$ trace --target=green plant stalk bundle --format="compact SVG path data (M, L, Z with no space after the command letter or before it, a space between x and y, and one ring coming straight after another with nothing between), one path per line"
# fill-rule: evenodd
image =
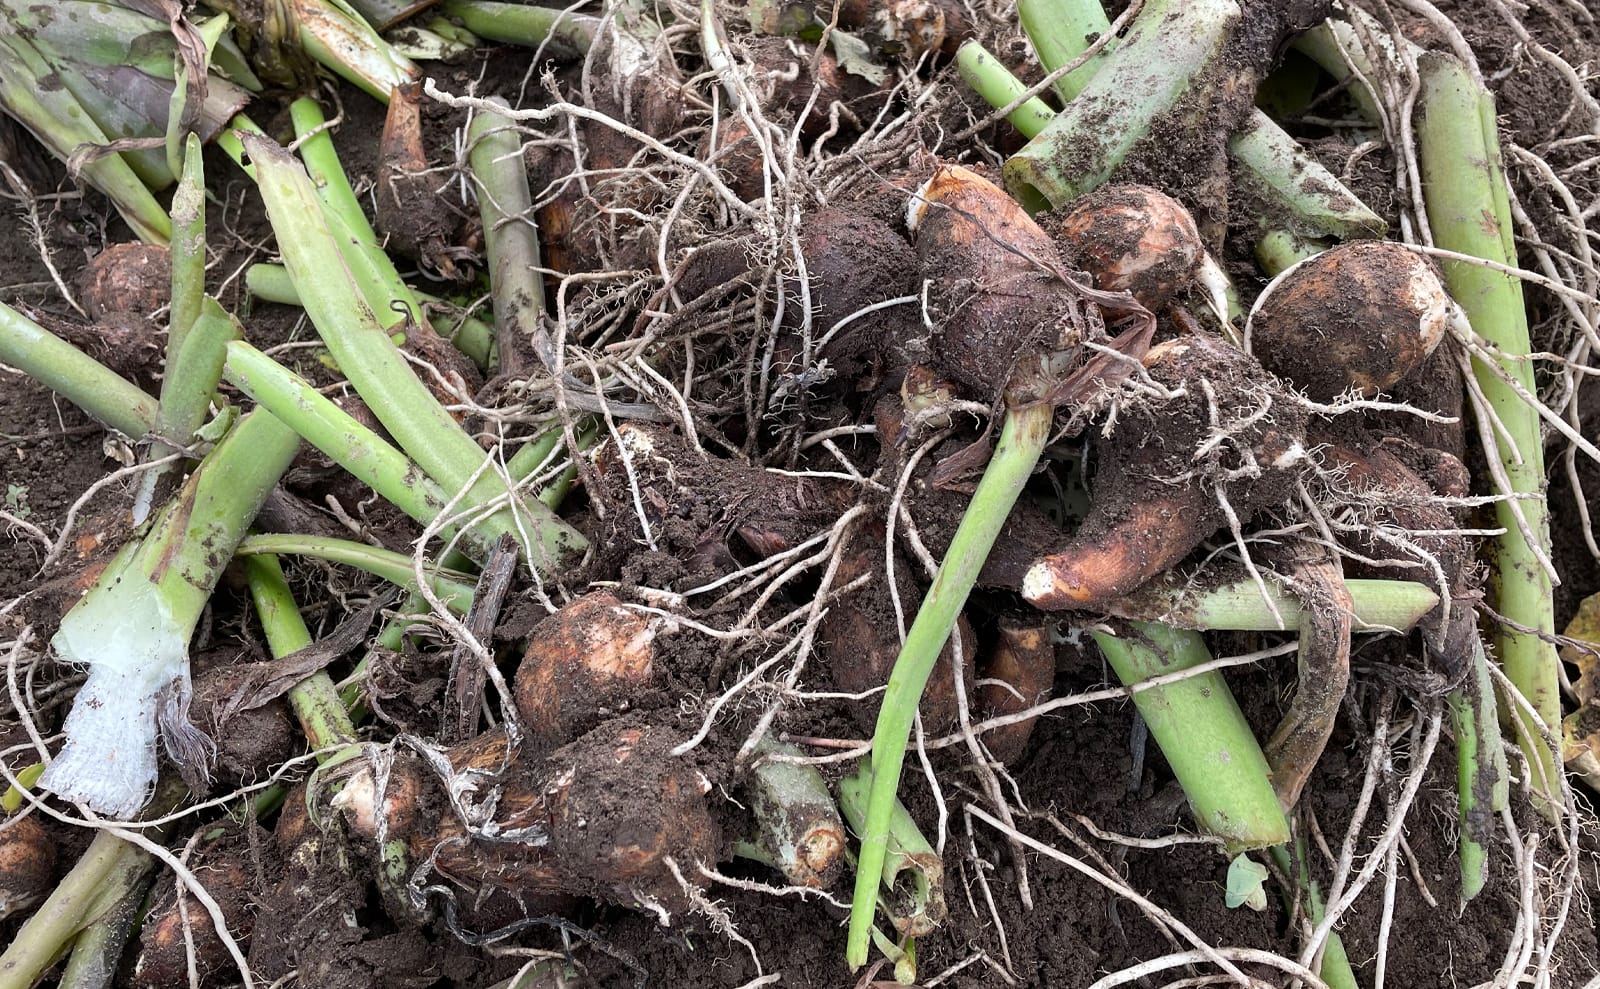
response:
M202 766L205 758L185 713L189 687L188 640L222 572L264 500L298 450L299 437L267 413L258 411L238 423L214 448L171 501L153 518L149 530L123 547L91 589L64 618L51 646L62 660L88 665L89 675L64 723L67 741L39 782L41 787L112 818L127 819L143 805L156 778L157 721L169 751L181 765Z
M543 46L552 55L564 58L579 58L589 51L602 27L602 20L591 15L574 13L560 8L482 0L441 0L436 9L441 13L457 21L470 32L487 40L533 47Z
M299 295L287 270L279 264L257 263L246 269L245 276L246 287L252 296L262 301L300 307ZM494 330L488 323L470 316L461 319L449 338L458 349L481 369L488 370L495 362ZM451 304L436 296L413 289L416 298L421 302L448 308Z
M1266 595L1253 580L1200 589L1189 588L1181 577L1170 574L1107 606L1107 612L1123 618L1160 622L1180 628L1208 631L1278 631L1296 628L1303 616L1302 600L1275 582L1266 584ZM1438 594L1426 585L1408 581L1353 579L1345 582L1352 599L1352 629L1359 632L1408 631L1439 604Z
M1538 716L1538 725L1519 707L1511 706L1509 717L1527 761L1536 804L1548 815L1560 813L1560 764L1544 733L1560 732L1559 659L1550 638L1555 633L1552 581L1541 561L1551 558L1545 472L1539 415L1501 375L1516 381L1527 395L1536 395L1528 322L1520 283L1509 275L1470 263L1446 260L1440 264L1451 295L1465 312L1474 330L1502 354L1491 364L1472 356L1472 373L1503 429L1480 423L1488 456L1498 458L1511 485L1496 507L1497 522L1506 532L1495 540L1491 584L1496 610L1508 620L1495 633L1498 662ZM1428 52L1418 60L1421 81L1416 132L1427 214L1436 247L1510 266L1517 265L1510 210L1492 99L1454 56Z
M151 862L150 854L108 831L100 830L74 865L45 900L24 923L0 957L0 989L31 989L58 959L64 946L85 927L102 919L101 911L119 902L118 895L132 889ZM186 792L182 784L170 779L160 782L145 814L151 818L166 815L179 804ZM143 829L152 841L163 841L169 826Z
M531 567L551 573L569 553L582 550L586 540L541 503L512 493L495 471L483 469L487 454L462 429L417 378L358 291L307 173L291 155L267 139L246 133L241 139L257 169L258 181L285 263L308 315L347 378L404 451L447 491L464 491L463 508L476 508L498 498L507 498L522 551Z
M1156 121L1169 118L1184 101L1206 105L1204 78L1216 70L1225 44L1242 15L1235 0L1149 0L1119 45L1099 58L1099 68L1082 90L1040 134L1004 165L1006 188L1030 210L1061 206L1104 183L1150 131ZM1196 112L1210 112L1207 105Z
M451 496L402 453L337 406L308 383L243 341L228 343L225 373L227 380L296 431L304 439L374 491L420 523L431 524L448 505ZM461 532L461 547L467 556L482 563L502 533L518 534L509 513L496 513ZM439 534L448 541L456 532L457 526L446 526Z

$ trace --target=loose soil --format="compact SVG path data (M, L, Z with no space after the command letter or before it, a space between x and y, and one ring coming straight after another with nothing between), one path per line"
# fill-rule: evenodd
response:
M242 891L224 908L254 922L247 950L258 980L336 989L488 987L514 974L532 951L571 952L594 986L737 986L776 972L787 987L857 986L842 964L846 911L836 904L714 882L704 888L713 908L649 888L669 916L621 907L617 887L524 886L520 899L493 882L432 889L426 914L380 878L367 848L345 835L326 806L308 809L298 788L264 831L229 831L216 850L231 853ZM567 514L604 546L567 584L577 594L590 579L612 582L624 599L645 587L683 592L824 532L854 496L847 477L814 450L768 466L834 471L834 478L782 480L751 469L751 450L776 450L820 426L872 423L881 379L904 373L904 355L879 363L880 340L901 332L904 311L892 311L840 339L829 354L847 388L798 389L786 421L740 423L735 388L702 397L722 427L699 438L718 458L706 461L667 425L643 426L660 455L631 474L615 462L586 464ZM947 986L1087 986L1107 972L1188 947L1062 859L1029 852L1025 870L1034 908L1023 909L1013 850L987 825L963 815L964 803L991 806L962 746L928 752L945 804L936 802L914 752L908 760L902 799L931 837L944 814L948 921L917 945L919 977ZM1297 930L1276 894L1261 912L1225 908L1226 859L1205 843L1146 848L1100 842L1080 822L1139 838L1186 830L1188 812L1157 747L1142 740L1131 705L1122 701L1067 708L1040 720L1012 771L1021 831L1118 876L1210 943L1298 955ZM1496 976L1520 906L1508 849L1495 850L1488 887L1458 915L1454 755L1447 738L1425 775L1400 859L1387 931L1379 894L1360 898L1338 928L1364 986L1383 952L1389 986L1474 986ZM7 597L36 591L21 611L43 637L74 595L67 581L99 547L73 539L46 569L46 552L76 503L129 453L77 409L18 373L0 369L0 493L16 524L0 544L0 583ZM749 823L730 765L762 709L753 703L721 719L690 763L705 781L719 836L672 834L661 795L582 748L589 813L603 824L567 850L576 860L653 840L682 852L717 848L722 875L741 884L778 882L774 871L725 854ZM1357 641L1346 712L1304 793L1321 834L1336 852L1358 803L1375 713L1428 687L1416 638ZM659 639L654 685L628 701L627 724L682 739L699 727L706 704L760 659L682 630ZM243 300L236 272L271 231L223 157L207 155L214 191L211 284L260 348L315 339L295 309ZM375 541L402 548L419 530L310 452L297 462L264 524L349 536L343 514ZM376 662L369 687L375 739L440 734L450 646L425 636ZM1439 5L1458 22L1497 86L1508 139L1537 144L1560 85L1523 58L1489 6L1477 1ZM1600 935L1590 903L1600 895L1600 846L1590 813L1579 862L1580 886L1552 967L1555 987L1584 986L1600 969ZM40 202L52 262L70 280L89 254L127 234L95 195ZM926 459L908 501L936 560L948 544L967 489L930 482L932 468L985 440L968 415ZM265 645L242 592L243 581L226 578L194 644L197 670L264 658ZM25 222L0 223L0 301L36 307L44 319L71 319ZM1202 234L1229 229L1228 203L1218 199L1221 133L1179 151L1155 139L1140 155L1136 177L1159 184L1179 171L1198 176ZM1600 570L1570 518L1575 494L1565 471L1553 471L1558 629L1600 584ZM373 591L365 577L315 563L285 561L315 635L329 632ZM1228 681L1259 737L1270 735L1293 695L1294 663L1286 657L1229 672ZM340 154L357 187L381 177L376 152L383 108L344 85ZM269 708L227 750L218 791L267 775L281 758L282 709ZM885 596L842 600L815 663L833 663L900 620ZM812 739L862 739L876 710L826 699L789 709L775 729ZM440 75L443 89L519 96L527 52L498 47ZM1576 64L1600 57L1600 30L1557 5L1529 10L1526 25ZM1002 617L1019 613L1014 566L983 581L966 658L987 653ZM1053 696L1095 690L1115 681L1092 647L1059 644ZM508 673L544 609L534 591L519 587L493 638ZM59 729L75 674L44 661L34 670L35 716L46 737ZM127 484L112 483L78 509L75 532L114 544ZM721 246L699 273L683 268L684 301L729 285L749 259ZM1380 150L1357 164L1350 184L1393 222L1390 164ZM849 262L811 275L845 284L873 267L869 235L848 229L829 235ZM996 555L1024 559L1046 516L1035 490ZM477 245L472 209L448 193L429 235ZM1236 69L1267 66L1287 13L1247 40ZM84 832L43 818L57 845L55 876L65 875L87 841ZM1299 135L1338 172L1352 151L1337 135L1307 124ZM438 157L459 114L424 102L431 153ZM905 615L909 622L924 575L900 545ZM1279 636L1214 636L1218 656L1277 645ZM1409 766L1387 766L1375 798L1380 809L1395 800ZM311 349L285 352L319 384L337 380ZM736 622L747 600L693 616L717 629ZM811 600L818 575L801 575L783 595L793 608ZM1595 509L1600 466L1579 457L1575 471ZM209 986L232 984L226 956L201 968ZM1077 460L1052 464L1052 480L1082 488ZM30 172L71 189L58 167L30 158ZM670 780L674 799L699 801L687 772ZM819 670L808 689L863 689ZM181 940L175 974L140 985L186 985ZM1543 827L1522 803L1515 822L1525 837ZM1593 168L1574 193L1583 204L1600 193ZM1390 733L1406 738L1413 708L1402 703ZM1555 299L1530 292L1536 318L1555 314ZM1537 220L1556 215L1546 196L1524 202ZM170 874L160 874L154 907L174 898ZM283 123L268 104L251 112L273 131ZM656 245L612 245L629 258L648 257ZM450 814L436 792L421 803L429 815ZM1381 828L1381 811L1361 829L1366 848ZM1240 966L1274 985L1283 979L1273 968ZM20 917L0 921L0 941L15 936ZM10 717L0 740L27 741ZM1228 265L1243 274L1250 260L1229 250ZM871 459L871 441L838 446ZM743 361L731 348L698 359ZM882 559L882 528L864 542ZM653 734L649 756L671 765ZM1237 110L1220 106L1206 126ZM847 900L847 879L829 891ZM1240 278L1252 297L1260 280Z

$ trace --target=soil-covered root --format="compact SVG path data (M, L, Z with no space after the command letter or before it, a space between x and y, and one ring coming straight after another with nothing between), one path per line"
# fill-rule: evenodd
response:
M1478 634L1476 615L1483 575L1459 523L1441 498L1466 495L1466 469L1449 454L1421 449L1397 437L1377 438L1356 429L1344 429L1317 446L1321 470L1331 477L1331 490L1321 498L1332 506L1344 505L1352 518L1335 532L1354 557L1344 564L1347 576L1413 580L1433 586L1441 595L1441 606L1419 623L1430 655L1443 675L1453 683L1465 674L1472 652L1471 639Z
M1147 373L1159 392L1126 402L1112 430L1103 430L1095 442L1096 473L1091 507L1067 548L1036 561L1023 580L1023 597L1045 610L1090 609L1133 591L1177 563L1219 529L1244 526L1257 510L1286 501L1306 465L1305 412L1252 357L1212 337L1194 335L1153 347L1146 358Z
M685 877L693 876L697 864L715 864L725 851L721 828L706 798L712 785L692 764L669 753L677 741L665 730L624 720L611 721L543 758L509 750L502 732L489 733L440 753L439 771L448 773L445 793L435 770L418 758L398 754L381 781L369 767L355 773L336 800L352 830L365 837L404 841L412 862L423 863L470 894L496 888L518 894L571 893L631 907L664 906L669 912L688 906L689 896L671 870L674 863ZM385 813L379 815L380 782L400 795L391 799L384 791Z
M1014 714L1027 710L1049 699L1056 669L1055 650L1049 626L1002 621L998 630L998 638L979 671L987 682L980 687L978 699L984 719ZM982 738L991 755L1010 766L1022 758L1038 718L1034 717L988 731Z
M514 696L529 742L538 750L552 750L625 710L651 682L655 650L653 643L663 623L626 608L610 592L600 591L579 597L539 623L530 634L527 648L514 676Z
M226 985L235 976L234 961L204 905L186 888L180 893L174 882L160 882L141 932L132 980L140 989L157 989L190 984L191 947L194 970L203 988ZM241 945L247 944L255 925L254 890L258 876L276 874L274 848L264 834L247 834L255 825L209 824L185 864L227 918L229 932Z
M1432 262L1403 245L1380 241L1352 243L1321 253L1289 269L1258 298L1247 328L1248 345L1265 367L1301 388L1313 399L1325 403L1352 389L1368 397L1387 390L1420 367L1460 316Z
M1104 186L1073 201L1065 210L1041 218L1041 225L1056 237L1066 259L1094 276L1096 287L1104 291L1128 291L1149 310L1158 311L1193 281L1206 253L1194 220L1180 202L1154 188L1128 184Z
M56 852L54 839L32 814L24 817L14 817L0 823L0 920L30 909L50 891Z
M225 790L256 782L269 776L293 754L301 735L286 702L281 698L236 707L236 692L244 689L240 667L214 667L196 676L190 708L195 724L211 738L217 747L211 764L216 786Z

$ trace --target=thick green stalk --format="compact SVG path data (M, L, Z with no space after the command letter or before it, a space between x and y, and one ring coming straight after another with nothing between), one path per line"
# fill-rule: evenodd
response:
M1213 671L1133 693L1133 701L1185 793L1200 829L1224 840L1231 854L1287 842L1290 831L1273 785L1267 760L1220 672ZM1094 639L1124 685L1132 687L1153 677L1176 673L1209 662L1211 657L1199 633L1152 623L1133 623L1134 637L1119 637L1096 631Z
M771 754L801 755L797 747L766 738L757 748L758 764L750 771L746 788L757 827L756 846L766 856L762 859L777 868L795 885L817 888L829 887L843 865L847 838L840 812L817 766L762 758Z
M16 368L63 396L102 424L130 438L140 438L155 427L158 410L158 401L69 343L54 335L4 303L0 303L0 361Z
M392 89L416 80L421 75L418 67L386 42L357 12L341 0L292 0L295 24L298 29L300 46L317 62L386 104Z
M862 835L850 920L847 960L853 970L866 963L879 881L884 868L902 766L917 705L936 660L948 640L984 562L1048 440L1054 407L1042 402L1017 407L1008 412L994 454L970 502L931 587L923 601L891 673L875 729L871 759L871 787Z
M190 447L204 422L219 384L227 343L243 335L240 326L215 300L207 296L199 316L191 325L179 350L170 352L163 377L155 431L157 437L151 445L148 459L155 460ZM165 465L148 470L141 478L134 504L133 516L136 523L143 523L169 471Z
M172 210L173 232L171 247L172 285L166 353L169 363L175 359L191 327L200 316L205 289L206 241L205 232L205 184L201 143L197 135L191 134L186 138L181 180L174 193Z
M283 266L266 263L256 263L246 269L245 278L247 288L251 295L264 301L284 305L300 306L300 297L287 270ZM481 369L486 369L494 363L494 329L481 320L469 316L460 320L459 324L449 338L455 346ZM421 302L445 306L450 305L438 297L412 289L416 298Z
M235 555L247 557L265 554L309 556L363 570L397 585L415 591L416 584L411 557L348 540L285 534L250 535L237 546ZM470 606L475 587L470 578L429 565L424 571L430 590L453 611L464 614Z
M1303 616L1301 599L1275 582L1267 584L1265 597L1260 586L1249 580L1202 589L1186 587L1179 576L1169 576L1154 580L1134 593L1108 604L1105 611L1123 618L1159 622L1190 630L1275 631L1295 628ZM1344 582L1353 600L1353 630L1370 632L1393 629L1406 633L1439 604L1438 594L1424 584L1406 581L1355 579Z
M1018 0L1017 11L1021 26L1046 73L1053 72L1081 56L1097 38L1109 32L1111 25L1099 0ZM1108 43L1096 57L1055 82L1054 89L1064 103L1070 101L1079 95L1096 73L1115 41Z
M275 144L253 135L244 135L243 141L258 170L259 184L286 263L309 316L344 373L402 448L448 491L468 488L465 507L474 507L508 494L505 483L490 470L473 482L487 455L462 429L418 379L358 293L319 205L310 178L295 160ZM530 565L542 572L556 567L569 552L581 550L586 540L542 504L512 495L512 509L522 515L520 530L531 534L522 548Z
M225 377L344 469L416 521L426 524L433 522L448 505L451 496L403 454L321 394L313 386L241 340L229 345ZM486 559L501 533L516 534L508 514L501 512L461 534L465 554L480 562ZM441 538L449 540L457 527L441 529Z
M1255 248L1256 259L1268 277L1274 277L1296 264L1323 252L1331 246L1319 241L1303 239L1285 230L1279 229L1265 232L1258 239Z
M423 312L413 290L406 284L381 246L378 238L342 168L319 104L307 96L294 101L290 107L301 159L316 188L330 226L341 245L341 251L369 307L385 329L392 328L405 318L390 305L394 301L403 302L414 320L422 322Z
M957 67L962 78L980 97L997 109L1010 105L1024 94L1028 88L1009 71L998 59L976 40L968 40L962 44L957 53ZM1054 110L1040 98L1036 96L1029 99L1007 115L1006 119L1025 137L1030 139L1040 133L1055 115Z
M1498 726L1494 691L1481 638L1473 636L1472 668L1465 682L1450 693L1448 701L1458 753L1459 856L1463 905L1482 891L1487 879L1488 847L1498 829L1499 815L1509 804L1509 772Z
M1236 169L1236 175L1254 195L1260 198L1273 229L1281 226L1304 238L1340 238L1383 237L1388 225L1294 139L1260 110L1255 111L1228 137L1228 153Z
M517 377L526 374L528 369L520 366L522 357L542 334L545 306L538 234L534 221L533 201L515 122L497 112L479 110L468 128L469 164L476 184L489 267L497 341L503 372ZM490 103L509 111L504 101L491 96Z
M85 917L84 928L75 939L56 989L109 989L113 986L122 954L141 916L141 910L155 870L155 858L139 849L128 846L135 854L122 856L105 881Z
M1042 132L1005 164L1006 188L1028 208L1059 207L1105 182L1159 121L1170 120L1192 103L1194 114L1209 113L1208 86L1198 84L1219 62L1226 42L1242 16L1235 0L1148 0L1120 45L1105 57L1089 83Z
M591 15L577 14L555 7L493 2L489 0L443 0L436 8L439 12L460 22L467 30L484 39L533 47L543 44L552 55L575 58L587 53L599 31L602 20Z
M887 840L887 852L881 873L880 905L901 936L920 937L932 933L948 915L944 894L942 860L902 803L895 799ZM854 830L861 831L864 827L871 784L870 772L864 769L855 774L841 778L839 807ZM910 875L910 887L906 888L902 876ZM863 865L857 860L858 876Z
M1529 394L1536 394L1528 324L1520 282L1508 275L1466 262L1442 261L1441 268L1452 296L1466 313L1474 330L1502 353L1494 368L1477 355L1471 358L1474 377L1505 432L1485 425L1480 430L1492 436L1495 448L1485 453L1500 460L1512 488L1496 506L1497 522L1507 531L1496 540L1491 585L1497 611L1508 620L1495 631L1499 662L1544 724L1534 726L1520 707L1510 710L1520 745L1531 766L1531 783L1543 813L1558 813L1560 764L1541 732L1558 732L1561 719L1557 653L1549 638L1555 631L1551 578L1540 561L1549 559L1550 546L1540 417L1499 374L1510 376ZM1417 137L1428 219L1437 247L1507 265L1517 265L1492 99L1454 56L1430 53L1419 59L1421 83ZM1523 521L1534 542L1524 535Z
M263 554L246 557L245 565L251 596L273 657L281 658L312 644L312 637L302 618L276 556ZM287 699L302 727L305 737L313 749L324 750L356 742L355 726L326 670L318 670L288 690Z

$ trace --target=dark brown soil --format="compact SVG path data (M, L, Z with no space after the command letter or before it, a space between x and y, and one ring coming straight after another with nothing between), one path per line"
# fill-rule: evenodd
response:
M857 985L842 963L844 910L824 902L707 883L716 912L686 900L659 862L664 854L715 859L725 877L774 885L774 871L724 854L745 821L732 757L759 710L720 722L692 763L664 754L699 725L704 703L744 674L758 656L683 633L658 638L649 684L605 707L632 712L519 771L507 784L542 814L554 880L528 883L529 860L475 837L430 880L431 914L420 916L399 882L379 876L369 840L347 836L325 804L308 815L304 788L290 791L269 835L202 822L199 857L228 856L228 902L260 985L274 979L330 989L487 987L517 972L521 950L570 951L595 986L734 986L777 972L783 985L819 989ZM1131 836L1161 836L1187 827L1187 813L1158 749L1143 742L1128 702L1069 707L1039 720L1012 770L1024 833L1081 857L1084 841L1111 869L1210 943L1298 954L1296 931L1275 892L1262 913L1224 908L1226 859L1204 844L1135 849L1095 840L1073 816ZM602 458L569 513L608 546L581 576L613 581L624 600L643 587L683 593L825 531L850 500L848 484L781 476L724 455L757 444L729 425L732 441L708 438L704 456L667 428L649 427L662 456L628 471ZM983 789L959 745L928 753L945 789L948 922L917 945L920 979L957 987L1088 985L1107 972L1183 948L1136 909L1059 860L1030 853L1026 865L1034 909L1023 910L1012 847L961 808ZM1477 985L1497 975L1519 905L1507 849L1495 850L1488 888L1458 916L1453 750L1442 741L1412 815L1386 943L1389 986ZM73 407L21 375L0 369L0 508L53 538L74 501L116 466L127 449ZM1353 814L1370 742L1367 719L1387 690L1413 691L1420 647L1417 639L1357 642L1352 696L1305 794L1321 834L1336 848ZM1230 223L1218 126L1246 108L1233 97L1142 146L1130 177L1171 188L1186 178L1196 183L1202 232L1214 241ZM376 664L374 737L439 736L449 651L424 635ZM835 426L871 422L872 400L897 388L903 368L879 366L885 340L918 333L914 306L862 321L829 352L843 378L807 413ZM284 483L282 516L349 535L325 504L332 497L368 538L403 550L418 528L310 453ZM1560 86L1543 73L1509 69L1516 45L1486 3L1447 3L1498 86L1509 137L1535 144ZM877 222L823 241L813 283L853 283L910 255L898 231ZM858 594L821 625L822 661L877 660L896 636L888 603ZM24 223L0 223L0 300L68 318ZM1597 972L1596 851L1591 834L1581 856L1582 886L1555 961L1555 987L1581 987ZM47 238L69 283L88 255L126 234L93 195L51 215ZM221 665L264 656L261 634L235 584L219 593L194 650ZM1293 685L1292 659L1230 671L1229 682L1260 738L1282 719ZM74 574L75 548L44 576L45 546L21 526L0 529L0 586L8 597ZM346 616L338 597L367 595L365 578L310 563L289 563L291 580L318 635ZM255 725L236 724L220 786L250 781L281 759L284 713L274 707ZM353 180L380 179L376 150L382 109L346 85L339 151ZM1600 571L1573 524L1555 525L1558 625L1600 584ZM861 705L823 699L792 708L773 729L808 738L859 739L873 720ZM257 207L215 209L213 286L268 235ZM1529 10L1528 26L1578 64L1581 49L1600 57L1600 30L1557 6ZM1362 984L1371 984L1380 937L1379 897L1365 896L1339 927ZM936 558L948 543L963 499L919 481L909 501ZM439 238L471 241L472 210L447 197L412 246L435 271L460 259L439 253ZM1060 644L1053 696L1115 682L1092 649ZM242 316L257 346L314 339L294 309L260 303ZM1282 32L1316 4L1286 4L1240 45L1239 74L1262 72ZM545 608L520 588L494 637L508 673ZM992 646L1015 595L984 591L965 653L969 665ZM1380 214L1395 219L1385 152L1364 158L1351 183ZM527 65L524 51L492 48L482 90L515 97ZM902 799L931 837L941 812L913 755ZM420 759L402 749L405 771L436 791L417 804L428 825L462 837ZM873 299L916 292L900 283L834 299L819 314L821 329ZM58 845L54 876L65 874L87 840L81 830L43 821ZM428 104L422 117L435 155L459 115ZM1026 560L1044 512L1030 505L1008 540ZM234 202L242 188L223 158L212 156L213 192ZM1279 637L1236 635L1215 642L1219 656L1278 644ZM65 582L26 606L30 618L71 605ZM1558 520L1572 512L1571 483L1556 469L1550 497ZM1600 467L1579 457L1576 471L1599 516ZM144 984L188 984L181 935L166 974ZM319 383L335 380L310 349L287 357ZM120 506L126 494L115 485L83 506L83 518ZM203 985L232 985L225 955L201 964ZM966 422L922 471L978 440ZM718 628L734 622L747 600L692 616ZM905 607L920 597L919 569L899 559ZM1030 494L1044 496L1078 467L1055 463ZM797 607L816 591L815 575L798 579L781 600ZM66 709L60 698L42 708L39 729L50 736ZM462 92L480 64L445 70L446 87ZM1394 797L1407 766L1393 766L1380 785L1379 804ZM550 796L561 773L580 775L579 797ZM1330 163L1350 155L1348 141L1318 135ZM881 533L851 546L881 568ZM160 873L153 911L175 899L170 874ZM647 740L626 759L618 755L617 730ZM34 690L73 674L43 663ZM569 735L593 727L594 710L561 723ZM840 443L872 469L875 445ZM946 702L927 728L942 732L955 701ZM171 927L146 929L172 955ZM0 941L14 936L21 917L0 920ZM1516 819L1525 836L1541 827L1525 810ZM1525 203L1537 218L1554 215L1545 199ZM1279 985L1280 972L1246 965L1246 971ZM729 937L718 914L725 914L752 950ZM432 846L412 834L414 858L425 859ZM1553 300L1533 293L1535 313L1554 311ZM426 197L408 186L408 204L426 211ZM671 915L632 908L647 896ZM242 309L237 281L221 300ZM653 529L645 533L632 507L637 499ZM1455 454L1449 435L1424 440ZM1572 165L1591 143L1552 165ZM21 743L8 715L4 740ZM1574 187L1581 203L1600 191Z

